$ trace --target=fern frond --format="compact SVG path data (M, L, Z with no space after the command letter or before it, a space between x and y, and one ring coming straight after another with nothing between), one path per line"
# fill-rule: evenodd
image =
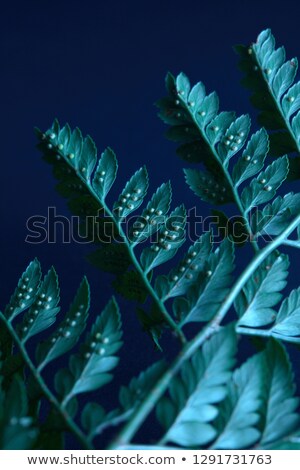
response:
M96 148L90 137L83 139L79 130L71 131L68 125L60 129L59 123L55 120L51 128L43 134L37 129L37 134L40 140L39 146L48 161L53 165L55 174L61 181L59 190L69 199L69 206L74 209L84 218L89 214L96 214L97 210L107 216L107 222L112 223L114 235L113 239L109 239L109 235L105 235L104 246L88 257L93 264L117 275L116 285L128 298L128 283L132 281L132 276L139 276L142 286L142 295L133 295L134 300L144 299L146 291L166 321L162 324L167 324L174 330L181 341L186 342L183 334L152 286L149 274L153 268L171 259L184 241L185 209L181 206L173 211L169 216L165 218L170 206L171 198L171 187L169 183L161 186L152 197L147 206L138 217L128 236L123 230L121 224L124 218L140 207L148 189L148 175L145 166L137 171L126 184L121 194L111 210L105 202L105 198L115 179L118 165L115 155L111 149L107 149L98 161ZM145 240L158 231L158 242L143 250L140 262L134 252L135 245ZM137 274L124 273L131 265ZM98 215L95 222L91 225L93 229L97 226ZM122 259L117 258L122 251ZM120 249L116 241L122 245ZM110 243L105 243L107 237ZM121 273L125 278L121 279Z
M113 209L117 212L118 217L125 217L140 207L147 192L149 184L148 175L146 168L142 167L134 174L126 184L125 187L119 197L117 202L115 202Z
M226 384L230 376L230 372L235 363L236 343L233 327L227 327L207 341L201 351L197 352L190 361L184 364L179 375L172 380L168 389L168 396L163 397L157 407L157 418L166 431L159 444L170 442L186 447L203 446L215 438L216 432L212 424L218 413L218 404L226 397Z
M234 201L231 189L229 184L225 181L223 181L220 175L215 175L207 171L203 171L196 169L184 169L185 178L186 182L192 191L204 201L215 205L219 205L231 203Z
M245 187L242 192L241 197L242 202L246 215L253 207L267 202L275 196L277 190L286 178L288 173L288 158L285 156L277 159L258 175L258 177L252 180L249 186Z
M214 252L210 254L204 266L204 268L198 275L195 282L189 288L185 297L175 299L173 306L177 316L181 319L181 324L184 325L190 322L200 322L209 321L215 314L224 300L229 291L232 280L231 275L234 269L234 261L233 244L226 239Z
M93 177L92 185L98 197L102 201L104 201L106 196L109 192L116 178L118 166L117 159L115 154L112 149L108 148L102 154ZM96 150L96 159L97 157L97 150L95 144L93 146Z
M289 296L283 301L281 305L277 316L276 315L275 325L272 327L271 334L280 339L288 341L290 337L294 338L300 336L300 287L291 292ZM300 337L296 339L300 344Z
M274 235L278 235L287 227L290 222L300 211L300 193L293 194L292 192L287 194L283 197L279 196L270 204L265 205L262 210L263 211L257 210L251 217L251 224L253 233L255 236Z
M41 271L40 264L36 258L29 265L25 271L22 275L19 281L16 289L11 298L4 311L4 315L12 322L18 315L31 306L34 301L35 297L36 291L40 283L41 275Z
M214 424L217 430L218 437L211 446L212 449L242 449L252 447L258 440L260 436L260 432L258 428L262 400L260 387L263 379L263 369L259 354L250 359L237 370L235 371L227 388L227 396L223 403L221 403L218 416Z
M239 185L262 170L269 147L269 140L266 131L262 129L251 136L242 155L235 164L232 171L229 168L229 163L233 156L241 150L246 143L250 128L250 121L248 116L243 115L236 119L234 113L224 112L218 114L218 103L215 93L205 97L205 89L202 83L197 84L191 91L188 79L183 73L176 78L169 74L166 79L167 89L169 93L168 98L157 102L160 109L160 116L164 121L172 126L168 134L174 140L184 142L177 152L186 160L194 163L199 162L203 163L205 171L194 169L185 169L186 181L195 194L205 201L215 205L235 202L241 215L245 221L245 230L256 252L259 249L251 231L250 221L247 216L255 196L250 201L254 183L250 188L245 188L241 196L238 191ZM283 170L278 177L278 182L274 177L274 188L269 183L267 191L273 191L267 195L273 197L276 189L285 179L286 175ZM262 172L261 180L266 180L272 176L276 169L267 167L265 177ZM265 196L263 197L257 186L256 193L260 192L262 202L270 200ZM185 125L185 132L186 138L183 131Z
M265 159L267 155L269 148L269 141L268 136L266 130L262 128L254 134L250 138L244 151L241 158L238 159L237 163L233 166L232 177L236 188L237 187L246 180L256 175L263 168Z
M56 390L62 395L62 406L66 407L71 398L79 394L95 390L112 380L112 375L108 373L116 366L119 360L114 354L119 350L122 344L120 340L122 335L121 328L121 322L118 307L114 299L112 299L105 308L102 313L96 320L90 332L87 336L85 341L82 345L78 354L71 356L69 363L69 370L62 369L56 374L55 381Z
M131 260L129 256L125 246L121 243L105 243L105 244L87 256L87 260L88 259L92 265L105 272L112 273L116 275L119 275L127 271L127 270L131 264Z
M3 450L21 450L32 449L38 435L38 430L32 418L29 414L26 390L25 385L21 378L17 376L14 376L7 391L3 391L0 380L0 448Z
M283 290L287 283L286 279L288 275L289 260L287 255L283 255L276 253L272 253L260 266L252 275L235 301L235 308L239 317L238 325L245 326L257 327L266 325L274 321L276 314L273 308L278 304L282 297L281 291Z
M185 242L185 237L186 211L183 205L172 211L165 221L158 233L158 241L152 243L150 248L145 248L141 254L141 264L146 274L147 274L154 268L164 263L173 257L174 257L179 247Z
M163 361L159 361L150 366L149 368L139 374L139 376L132 379L127 387L121 387L119 394L119 400L123 410L126 411L130 410L132 412L138 405L147 395L150 391L154 383L161 377L163 373L166 369L166 363Z
M123 419L123 416L119 416L118 410L114 410L108 413L107 414L105 410L102 406L97 403L89 402L85 406L81 414L81 423L84 430L88 433L88 437L90 441L91 441L105 429L108 427L122 423Z
M281 300L282 296L280 292L286 285L287 270L289 265L288 259L286 255L271 255L254 274L245 286L242 293L238 297L235 305L238 312L241 316L239 320L237 330L240 333L268 337L274 337L289 342L300 343L300 288L293 290L287 298L285 298L280 307L278 313L272 308ZM268 329L259 330L258 327L271 325Z
M85 327L89 309L90 301L90 292L89 285L86 278L84 278L79 288L75 298L63 320L55 331L50 336L47 340L37 346L36 359L39 365L38 370L40 371L50 362L64 354L74 347Z
M172 190L170 182L161 185L154 194L141 214L134 223L130 233L131 242L133 247L138 243L142 242L157 232L162 224L165 220L165 217L169 210L172 197Z
M212 235L208 232L203 235L193 244L177 267L171 270L167 276L163 275L157 277L155 283L155 287L161 299L164 301L170 298L185 294L190 286L195 282L195 274L203 270L206 261L212 249L211 239Z
M294 83L298 67L298 63L296 58L286 61L285 51L284 47L275 48L275 39L269 28L260 33L255 43L248 47L244 46L237 46L236 50L240 57L240 68L244 72L245 76L242 83L253 92L251 99L252 104L260 110L258 119L260 124L275 132L270 135L271 143L271 155L277 156L283 153L300 153L300 145L299 141L300 129L299 122L300 116L299 112L300 106L300 82ZM299 170L295 176L299 178ZM297 166L300 160L297 157ZM292 163L291 168L296 168ZM293 159L291 156L291 164Z
M58 279L53 266L46 275L41 283L39 288L35 295L35 299L28 312L24 316L22 322L17 327L22 343L25 343L28 339L46 329L53 324L60 309L57 305L59 301L59 294Z

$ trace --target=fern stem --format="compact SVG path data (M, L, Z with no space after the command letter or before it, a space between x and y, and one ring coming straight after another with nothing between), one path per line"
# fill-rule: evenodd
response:
M297 240L292 240L286 239L283 244L287 246L292 246L290 247L298 248L299 250L300 246L300 242Z
M124 427L119 434L111 444L109 448L113 449L128 445L132 438L168 387L172 378L180 369L183 363L191 357L202 345L205 341L217 331L222 321L232 305L235 299L253 273L267 257L271 253L281 245L289 235L300 223L300 215L298 215L284 231L257 254L253 259L245 270L240 275L229 294L220 307L215 317L187 344L183 348L168 370L154 386L151 391L137 409L132 418Z
M221 162L217 153L214 147L215 146L211 146L209 141L205 134L199 126L193 114L188 107L185 106L185 101L181 100L183 105L191 118L194 124L198 130L202 138L210 149L214 157L225 177L232 191L233 196L236 204L244 220L247 231L248 232L249 240L253 248L255 253L259 252L259 246L256 240L254 240L250 224L248 220L246 212L244 209L236 187L235 186L228 170Z
M236 328L236 332L239 334L246 334L247 336L251 336L270 337L271 335L271 330L267 330L252 328L245 327L241 326L237 326Z
M11 336L14 342L17 346L23 358L31 373L36 382L42 391L45 397L52 405L61 417L69 430L78 440L81 444L84 449L88 450L92 450L93 448L87 438L81 430L68 414L61 406L59 402L51 391L48 387L43 378L33 363L31 359L28 354L26 349L16 333L12 325L6 318L2 312L0 312L0 318Z

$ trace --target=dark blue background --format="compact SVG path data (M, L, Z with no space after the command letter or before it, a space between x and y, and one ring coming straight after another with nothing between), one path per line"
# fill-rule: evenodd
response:
M1 5L1 149L1 257L0 274L1 278L0 305L4 305L15 285L19 275L34 256L38 256L45 270L54 263L60 278L63 308L68 305L84 273L88 275L92 288L92 313L97 315L111 294L110 277L100 273L88 265L84 258L87 248L79 245L48 244L32 245L25 243L27 218L35 214L47 215L47 206L56 206L58 213L69 215L64 200L56 194L51 170L42 160L35 146L34 125L44 129L48 128L54 117L79 127L94 138L100 151L109 145L116 151L120 166L118 181L113 194L117 195L130 175L143 164L148 166L153 191L162 182L170 178L174 187L174 204L184 202L188 208L199 203L185 185L182 172L182 163L175 155L175 146L164 138L164 126L157 117L153 103L164 94L164 77L168 70L177 73L183 69L193 81L202 80L210 91L216 89L220 97L221 109L235 110L239 113L249 112L255 118L248 101L248 94L239 84L241 76L237 68L237 59L232 49L233 44L252 42L263 28L271 27L279 44L284 43L289 57L300 55L299 36L299 2L285 1L278 5L273 1L155 1L29 1ZM115 383L127 382L129 377L150 362L159 358L148 339L142 336L131 304L119 300L128 341ZM97 400L109 403L107 388L97 395ZM200 210L207 214L207 207L200 203ZM292 286L298 284L295 276Z

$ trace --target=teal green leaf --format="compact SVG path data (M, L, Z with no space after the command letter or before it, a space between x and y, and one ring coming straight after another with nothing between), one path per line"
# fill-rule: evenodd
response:
M251 181L250 186L244 188L241 197L243 205L246 211L247 212L257 205L268 202L269 200L273 198L277 190L286 178L288 173L288 158L285 156L276 160L263 171L256 178Z
M82 412L81 417L81 422L82 426L84 429L86 431L90 434L94 432L97 427L102 423L106 416L106 413L103 407L97 403L92 402L88 402L85 406Z
M104 201L114 182L117 174L118 165L117 161L116 156L112 149L107 148L102 154L96 169L93 179L92 186L96 193L98 198L102 201Z
M67 154L67 158L68 158L71 166L76 169L76 170L81 172L82 168L80 166L80 160L83 144L83 138L81 132L79 128L75 128L73 132L71 134L67 149L64 153Z
M292 120L292 128L294 132L295 135L298 136L300 135L300 111L299 111Z
M231 375L231 370L235 364L236 338L232 326L223 329L206 342L201 350L196 352L190 361L184 363L179 374L173 378L169 386L168 393L159 403L157 407L157 418L166 431L161 443L172 442L184 447L196 447L204 445L216 437L216 431L213 425L213 421L218 414L217 404L226 398L226 385Z
M156 305L152 304L151 308L149 313L147 313L142 309L138 307L136 310L137 316L141 325L143 330L151 337L155 345L158 350L162 351L159 341L162 333L162 331L165 326L165 318L157 307Z
M300 106L300 82L298 82L292 86L285 95L282 101L282 108L285 115L288 119L299 110Z
M287 283L286 279L288 275L289 260L287 255L278 254L274 252L262 263L247 282L241 292L236 299L235 304L235 308L239 317L239 325L251 327L257 327L267 325L275 320L276 314L273 308L282 299L282 291Z
M139 303L144 303L146 300L149 294L142 280L140 275L135 271L128 271L118 276L113 282L112 285L116 292L120 294L125 298L129 300L135 301Z
M218 437L212 445L211 449L247 449L253 446L260 437L260 433L257 427L259 422L262 401L261 396L261 386L264 372L259 354L249 360L239 369L234 372L232 378L228 384L227 392L227 396L224 401L220 406L218 419L214 423L218 431Z
M218 112L219 106L219 100L217 94L213 92L206 96L201 104L195 111L195 118L197 123L203 131L207 125L215 118Z
M292 137L289 132L283 131L279 131L269 135L270 149L268 154L272 157L277 157L295 152L297 149L294 141ZM289 161L290 163L293 157L289 157ZM290 174L289 177L290 179Z
M223 179L222 181L216 176L210 172L206 171L201 171L197 169L184 169L185 177L187 183L191 190L204 201L216 205L224 204L232 202L233 200L232 192L230 188L227 184L225 186Z
M189 104L193 109L198 110L200 105L201 105L205 97L206 92L205 91L205 87L203 83L199 82L193 86L190 92L189 97Z
M120 404L123 410L127 411L136 409L140 403L151 391L154 385L159 379L166 370L166 364L163 360L153 364L148 368L137 376L133 378L130 382L128 386L123 386L120 388L119 397Z
M207 232L198 239L189 249L187 253L177 267L171 270L168 276L163 275L156 277L155 289L162 300L165 301L169 298L185 294L190 286L194 283L198 272L200 272L203 268L212 248L211 239L211 233Z
M45 276L37 292L36 297L28 312L24 316L22 323L17 326L22 342L24 343L31 337L50 327L56 321L56 316L60 309L57 305L59 302L59 288L57 275L53 266Z
M57 135L57 141L58 149L61 150L67 149L68 147L71 135L71 130L69 124L66 124L59 132L57 127L50 130L50 134L53 133L55 134L53 135ZM54 124L55 126L55 121Z
M165 136L170 140L176 142L187 143L194 142L199 136L198 130L195 125L186 123L187 124L181 125L172 126L166 131Z
M119 350L122 344L120 340L122 335L121 328L121 323L119 311L116 301L113 298L107 305L100 316L96 320L90 332L87 336L85 341L82 345L78 354L71 356L69 363L70 377L66 380L65 369L56 378L56 388L64 393L63 405L66 406L72 397L80 393L84 393L95 390L101 387L112 380L111 370L115 368L119 360L114 354Z
M35 258L29 265L19 280L17 287L11 297L9 302L5 308L4 313L7 319L11 321L18 315L31 306L35 299L37 290L39 286L41 277L41 269L39 261Z
M187 302L183 316L182 325L192 322L200 322L209 321L216 313L229 292L232 281L232 273L234 269L234 256L233 243L228 240L224 240L218 248L209 256L204 270L199 274L196 282L192 285L187 294ZM176 299L174 303L178 300Z
M88 261L94 266L99 269L103 271L115 274L122 274L127 270L131 263L131 261L125 248L124 244L120 243L105 243L102 247L91 253L87 257Z
M138 208L142 203L145 196L147 192L149 182L146 167L142 167L135 173L127 183L117 201L114 205L114 210L119 217L125 217Z
M197 163L204 163L207 167L208 163L212 164L212 157L211 150L207 143L203 140L196 140L193 142L184 144L179 146L176 151L177 155L186 162L190 164Z
M233 168L232 175L235 186L238 187L242 182L258 173L263 167L265 159L269 149L268 138L267 132L262 128L254 134L251 137L242 155L237 162Z
M159 231L157 237L158 241L152 243L150 248L145 248L141 254L141 264L146 274L154 268L164 263L173 257L176 253L178 249L185 241L185 232L184 228L186 223L186 211L183 205L181 205L174 210L166 219L164 224Z
M252 233L258 236L263 236L264 234L271 235L279 235L287 226L291 222L292 218L300 212L300 193L295 194L291 192L287 194L283 197L279 196L270 204L265 205L262 211L258 210L251 216Z
M190 83L188 77L183 73L181 73L177 76L176 81L176 89L179 96L185 101L187 101L190 90Z
M186 113L183 112L182 108L178 106L180 104L179 100L175 100L174 96L170 97L166 97L157 101L156 104L160 111L158 114L164 123L171 125L182 125L186 123L187 117Z
M144 210L134 223L132 228L130 231L130 236L133 246L144 241L159 230L160 226L165 222L165 216L169 210L172 197L172 190L170 182L161 185L154 194Z
M300 439L299 435L291 436L290 436L285 439L284 440L275 442L265 446L263 446L264 449L273 450L300 450Z
M279 337L283 339L288 339L284 337L291 337L300 336L300 287L291 292L289 296L283 301L281 305L278 313L276 317L275 324L272 328L272 334L275 333L276 337ZM300 343L300 337L299 340Z
M286 436L289 436L299 428L299 416L297 412L299 399L294 396L295 390L294 377L292 371L292 367L287 354L283 346L278 342L273 340L269 342L267 347L263 354L263 358L265 361L265 366L264 370L265 376L265 393L262 406L263 422L261 427L262 433L260 440L260 446L264 446L282 439Z
M90 301L90 292L89 285L86 278L84 278L68 311L63 320L54 332L50 336L47 340L38 345L36 356L39 366L39 370L41 370L50 362L64 354L74 347L85 327L89 309Z
M293 83L297 72L298 64L297 59L295 58L287 62L282 65L277 72L272 81L272 85L273 91L276 97L279 101L283 95Z
M240 67L245 75L242 83L253 91L251 101L260 111L258 118L258 122L270 130L280 131L278 132L272 132L270 152L272 156L278 156L283 153L298 152L300 148L298 136L300 128L297 118L290 122L292 117L299 109L300 104L299 91L299 83L293 84L296 75L298 64L296 59L289 60L285 63L285 51L283 47L275 49L275 40L270 29L266 29L258 37L255 43L250 45L250 47L238 46L236 50L240 56ZM288 169L292 171L292 166ZM299 178L299 175L293 177Z
M211 211L213 223L214 223L216 231L215 240L222 240L227 238L233 242L235 246L240 247L244 246L249 239L249 233L246 226L246 219L241 216L235 216L227 217L224 212L216 209L212 209Z
M32 449L35 443L38 434L38 430L34 425L33 420L29 415L25 384L19 376L14 376L7 391L2 390L1 383L0 384L0 448L3 450L23 450Z
M97 149L95 143L89 135L83 140L82 152L80 158L80 171L83 178L90 184L91 176L96 164L97 160Z
M230 158L238 152L244 145L249 133L251 121L248 115L242 115L233 122L226 131L226 132L222 140L218 146L218 154L222 161L226 164Z

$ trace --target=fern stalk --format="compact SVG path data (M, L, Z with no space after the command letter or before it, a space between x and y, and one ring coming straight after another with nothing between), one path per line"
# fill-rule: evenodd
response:
M20 352L34 379L42 391L46 399L49 401L60 416L68 429L78 440L81 444L84 449L89 450L94 449L90 442L81 430L67 412L62 406L48 387L40 373L35 366L29 356L24 346L20 340L18 336L14 330L11 324L6 318L0 310L0 320L2 321L13 340Z
M239 326L237 327L236 328L236 332L239 334L262 337L268 338L273 337L275 338L278 337L278 339L282 339L281 335L276 336L276 333L271 332L271 330L267 329L250 328L246 327ZM285 340L291 343L299 344L299 338L294 338L290 336Z
M260 265L268 256L271 253L284 243L286 239L297 227L300 223L300 215L298 215L289 225L285 230L256 255L248 266L242 273L237 280L229 294L222 304L214 318L188 343L183 348L169 369L155 385L151 391L137 409L132 418L124 427L108 448L115 449L128 445L133 437L145 420L168 387L171 380L181 368L182 364L192 356L203 344L208 339L216 332L235 299L251 276Z

